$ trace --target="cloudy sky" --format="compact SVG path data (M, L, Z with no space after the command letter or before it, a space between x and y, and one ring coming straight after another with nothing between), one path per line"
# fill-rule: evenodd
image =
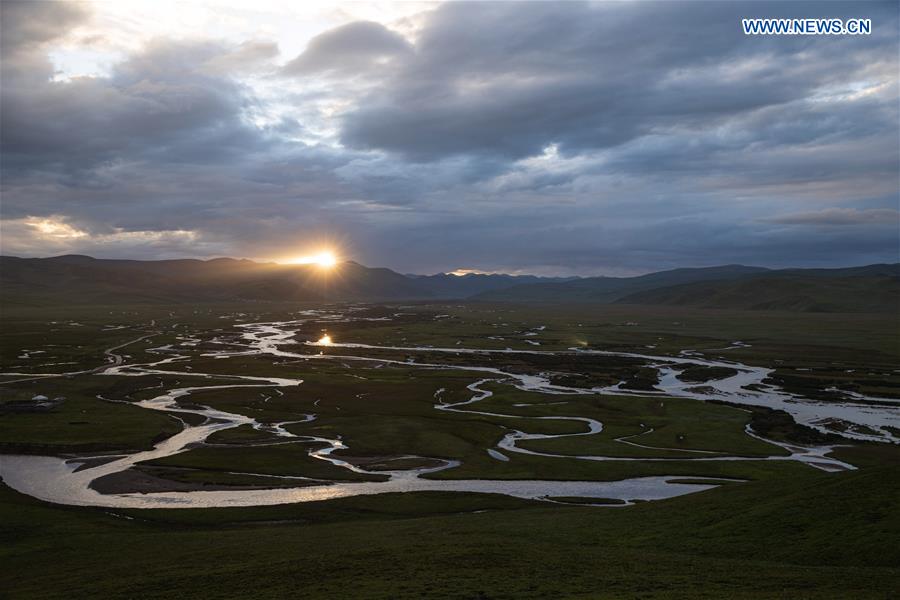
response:
M78 253L102 257L153 258L230 256L282 260L328 246L357 261L411 273L462 269L549 274L633 274L675 267L736 263L770 266L835 266L899 260L898 7L896 3L580 2L319 3L278 1L12 2L2 1L0 113L2 252L23 257ZM871 36L743 36L741 17L870 17L874 28Z

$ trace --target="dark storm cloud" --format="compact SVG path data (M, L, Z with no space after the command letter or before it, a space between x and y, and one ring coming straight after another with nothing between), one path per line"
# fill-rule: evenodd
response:
M354 196L354 192L330 173L350 159L346 156L285 141L283 136L303 133L303 124L286 117L260 129L248 120L261 105L258 97L230 76L252 64L260 65L277 54L277 45L262 40L232 45L211 41L154 40L113 66L108 76L55 81L47 55L48 44L65 35L91 15L59 3L29 2L4 11L4 27L18 32L16 38L3 40L16 47L4 52L0 102L3 190L4 246L20 239L18 252L48 253L56 250L59 240L36 240L32 250L22 236L30 228L15 221L31 217L51 217L85 234L71 242L86 252L155 256L161 254L250 253L261 248L270 253L286 238L322 226L317 210L336 199ZM164 232L194 231L192 238ZM275 233L271 247L259 240ZM60 9L50 15L47 7Z
M349 146L387 150L418 161L465 153L500 155L513 159L534 155L553 142L565 153L611 147L667 127L708 127L733 116L803 98L818 86L842 81L855 69L861 70L885 56L896 41L896 11L889 6L828 4L829 16L873 14L878 24L872 38L746 37L740 32L740 18L751 12L769 16L821 16L821 3L751 4L701 2L692 4L639 2L631 4L531 3L446 4L431 15L417 39L415 55L398 66L392 76L345 117L343 139Z
M155 40L113 64L106 75L58 80L47 54L59 40L74 36L91 17L82 3L3 3L2 82L0 89L4 250L37 255L72 251L134 257L225 254L270 258L308 240L333 239L351 258L413 272L474 268L488 270L627 274L673 267L737 262L776 266L829 265L896 260L898 249L898 30L896 5L889 3L449 3L415 20L421 25L406 37L377 22L353 22L322 33L283 65L275 41ZM740 31L740 17L872 17L872 36L746 37ZM54 239L36 237L31 219L52 219L79 232L78 237Z
M4 168L69 171L92 168L102 163L152 158L159 161L216 160L229 153L252 151L262 142L259 132L241 119L248 102L242 89L232 81L205 72L204 67L211 60L226 53L220 46L213 44L191 44L159 40L115 67L109 78L77 78L67 81L51 81L43 74L11 81L0 91Z

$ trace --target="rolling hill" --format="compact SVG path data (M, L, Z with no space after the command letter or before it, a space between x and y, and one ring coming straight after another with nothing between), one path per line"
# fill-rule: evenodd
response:
M692 269L680 269L627 278L586 278L568 282L519 285L479 294L477 300L534 303L608 303L758 310L776 310L818 312L900 312L900 264L875 264L859 267L828 269L787 269L775 270L737 265Z
M152 261L96 259L88 256L67 255L49 258L0 257L0 301L6 304L169 303L245 300L310 301L363 301L465 298L486 290L494 290L520 283L546 281L541 277L474 274L459 276L443 274L427 276L406 276L385 268L370 268L351 261L343 262L326 272L314 265L288 265L222 258L203 261L193 259Z
M326 271L315 265L285 265L227 258L149 261L96 259L86 256L70 255L48 258L0 257L0 302L7 306L26 305L212 302L233 301L297 301L312 302L464 299L485 302L631 304L765 310L851 312L884 312L900 310L900 263L836 269L792 269L776 270L738 265L670 270L634 277L548 278L494 274L447 275L404 275L385 268L370 268L348 260Z
M4 303L23 303L55 304L63 300L70 303L171 302L193 302L239 300L283 300L306 301L349 300L382 300L431 297L428 291L402 275L386 269L372 269L350 262L343 263L327 274L313 265L284 265L232 259L143 261L94 259L90 257L70 255L44 259L26 259L7 257L0 258L0 296Z
M708 308L755 310L776 310L814 312L900 312L900 277L884 275L853 276L793 275L777 274L736 280L699 282L661 288L635 293L616 300L616 304L643 304Z
M477 300L494 301L529 302L537 303L548 302L585 302L610 303L634 293L668 286L701 281L734 279L769 271L764 268L739 265L727 265L707 268L687 268L658 272L640 276L624 278L602 277L584 278L567 282L554 282L519 285L479 294Z

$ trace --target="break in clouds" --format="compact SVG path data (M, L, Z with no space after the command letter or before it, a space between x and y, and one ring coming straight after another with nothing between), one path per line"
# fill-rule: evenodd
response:
M895 3L827 3L779 3L453 3L426 5L380 21L350 18L338 9L311 24L297 18L298 49L290 14L233 12L226 32L210 7L210 25L187 35L149 35L124 45L103 14L105 3L2 2L2 253L41 257L73 252L103 257L147 258L233 256L275 260L325 240L360 262L411 272L449 271L458 268L564 274L628 274L672 267L735 263L769 266L833 266L898 260L898 17ZM872 18L871 36L743 36L741 17Z

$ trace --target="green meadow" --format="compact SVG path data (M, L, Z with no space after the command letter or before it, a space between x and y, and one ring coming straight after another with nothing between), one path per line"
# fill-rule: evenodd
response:
M262 426L224 428L184 451L134 466L141 475L184 489L256 489L306 484L285 477L335 482L384 481L383 470L409 469L457 460L459 465L422 476L442 480L462 479L610 481L652 475L724 478L713 490L622 507L615 500L562 498L556 503L492 494L425 492L375 495L263 507L187 509L106 509L49 504L0 486L0 561L5 598L168 598L175 594L197 598L343 597L388 598L889 598L900 586L900 446L885 443L853 442L799 426L784 414L727 404L640 393L655 377L640 360L601 356L435 353L425 347L564 351L571 347L677 356L684 350L773 369L773 382L827 402L839 400L829 388L900 397L896 319L890 315L787 314L610 306L529 307L483 304L364 306L353 314L373 320L338 321L301 317L302 306L260 303L251 305L85 307L72 309L22 308L4 315L0 360L5 374L0 381L0 452L75 457L138 452L206 419L190 412L148 410L135 404L180 387L208 387L177 399L177 409L201 407L251 417ZM544 375L560 385L606 385L632 381L631 393L561 395L522 390L480 368ZM278 346L290 356L242 354L244 323L300 319L295 336ZM785 457L785 448L745 434L748 426L779 443L840 443L831 455L858 468L829 474ZM553 456L507 452L507 462L487 453L513 430L552 437L519 441L519 448ZM309 454L328 445L313 439L339 439L345 447L333 455L367 467L369 472L350 471ZM402 347L410 350L306 346L325 332L336 342ZM123 373L103 374L111 349L122 344ZM731 375L728 371L698 368L687 375L699 384ZM289 387L236 379L235 375L303 380ZM449 411L435 407L469 400L478 389L492 395ZM37 395L64 399L50 409L31 406ZM600 421L603 431L585 436L586 423L566 416ZM126 367L167 360L150 373ZM696 461L695 456L735 456L736 461ZM579 455L605 455L605 461L578 460Z

